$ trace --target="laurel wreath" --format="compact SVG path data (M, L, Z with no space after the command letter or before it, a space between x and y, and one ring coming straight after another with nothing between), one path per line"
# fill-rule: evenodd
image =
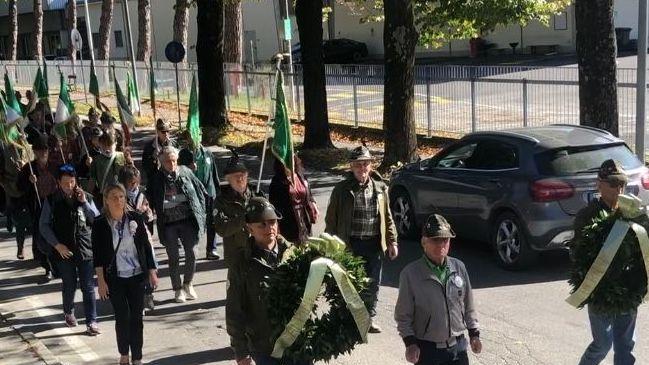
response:
M307 246L295 249L292 257L280 265L272 276L267 277L264 284L267 303L272 303L268 309L268 313L274 339L278 338L292 317L300 304L312 261L320 257L327 257L342 266L346 271L353 286L358 292L366 307L369 308L372 296L367 292L368 280L365 273L363 260L344 249L324 254L315 247ZM361 343L361 336L331 273L326 273L321 298L325 299L330 309L318 317L318 304L315 305L301 333L293 344L285 350L283 359L297 362L329 360L343 354L351 352L357 344Z
M642 303L647 291L647 273L645 269L642 253L635 233L629 229L620 247L604 276L588 298L581 307L587 304L593 307L597 312L614 315L628 313L635 310ZM592 223L583 228L581 239L573 241L570 246L573 263L570 273L569 283L572 287L573 292L582 284L587 273L601 249L614 223L622 216L618 213L608 215L604 212L593 219ZM644 214L639 217L631 220L649 230L649 218Z

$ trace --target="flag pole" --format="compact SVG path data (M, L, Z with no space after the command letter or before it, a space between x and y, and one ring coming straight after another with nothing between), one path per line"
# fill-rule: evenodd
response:
M39 208L43 208L41 203L37 185L34 181L32 184L33 184ZM26 135L23 128L20 125L20 123L16 123L16 126L22 138L26 139ZM35 176L34 171L32 165L32 161L30 161L26 164L28 164L30 172L31 175Z
M269 94L271 96L270 101L269 111L267 121L267 127L266 132L264 138L264 144L263 146L261 163L259 172L257 185L256 192L259 193L260 191L261 182L266 153L268 138L270 132L272 128L271 122L271 117L273 110L273 99L276 104L276 94L275 99L272 98L272 89ZM280 72L280 65L283 58L282 54L278 54L273 58L276 58L275 86L273 90L277 90L277 83L279 78L278 76Z

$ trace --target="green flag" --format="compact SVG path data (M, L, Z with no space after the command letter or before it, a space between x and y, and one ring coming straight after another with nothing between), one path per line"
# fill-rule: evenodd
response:
M63 74L60 72L60 91L58 100L57 105L55 118L54 123L54 132L62 138L66 138L65 124L74 113L74 105L69 95L68 85L65 83Z
M118 81L116 77L114 77L115 81L115 87L117 100L117 104L118 110L123 132L124 132L124 143L126 146L130 145L130 131L135 129L135 119L132 113L127 100L123 93Z
M152 61L152 57L151 56L149 62L150 68L149 72L150 90L150 103L154 114L154 118L156 115L155 94L155 93L157 86L157 84L155 78L153 65Z
M32 89L32 93L33 97L29 104L27 109L27 113L28 113L35 109L36 105L40 100L43 104L48 104L48 98L49 94L47 89L41 68L39 66ZM47 105L48 110L50 105Z
M191 139L193 145L196 150L201 144L201 134L199 112L197 89L196 81L196 77L197 76L193 75L192 80L189 103L189 107L186 127L190 134Z
M22 120L22 109L20 103L16 97L14 89L13 84L6 71L4 78L6 99L4 100L5 104L4 110L5 112L6 121L8 124L13 123L17 121Z
M97 98L99 98L99 92L100 94L98 80L97 78L93 60L91 60L90 80L89 83L89 92Z
M274 124L273 127L275 131L274 138L271 147L271 151L284 166L292 172L294 172L294 153L290 120L288 114L284 93L283 82L283 75L280 70L278 74L276 90L276 103Z
M49 90L48 75L47 69L47 65L44 58L43 60L43 76L45 88L47 90ZM49 96L49 95L50 94L46 95Z
M7 104L4 98L0 96L0 106L2 109L0 120L0 140L5 144L11 141L18 142L20 137L20 133L17 127L16 123L7 122L8 120L8 116L15 112L13 111L7 111L11 109Z
M134 79L130 77L130 73L127 73L127 88L128 104L132 112L139 112L140 108L139 103L139 93L135 84Z

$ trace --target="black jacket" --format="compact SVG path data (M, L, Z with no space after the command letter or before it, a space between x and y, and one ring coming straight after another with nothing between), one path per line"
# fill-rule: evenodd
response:
M112 240L113 234L108 218L102 215L95 220L92 227L92 235L91 240L92 244L94 267L102 267L105 273L114 258L115 254ZM128 221L134 221L138 224L134 238L135 247L138 253L138 260L142 269L145 274L151 269L155 269L156 265L151 244L150 239L143 216L136 212L128 211L127 215ZM107 279L109 275L104 275Z
M269 188L269 200L278 211L282 214L282 218L279 222L279 227L281 235L290 241L300 245L312 232L312 225L309 218L308 207L308 203L315 203L310 190L308 182L302 174L297 174L306 189L306 201L303 202L302 207L296 207L293 203L293 199L290 195L290 186L288 180L283 176L275 175L272 179ZM300 234L301 231L306 233L306 236ZM300 208L300 212L296 211ZM301 229L298 225L302 225Z
M145 178L148 184L148 180L152 178L158 170L159 168L158 158L155 143L157 136L152 139L144 146L142 154L142 171ZM160 143L159 146L160 150L161 148L167 145L177 147L176 143L170 139L167 144Z

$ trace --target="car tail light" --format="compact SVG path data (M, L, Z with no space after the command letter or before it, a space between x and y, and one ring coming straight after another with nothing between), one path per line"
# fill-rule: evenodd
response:
M649 190L649 172L646 172L642 175L641 179L641 183L643 188Z
M547 202L561 200L569 198L573 196L575 191L573 186L566 182L560 180L550 179L546 179L544 180L538 180L531 184L531 193L532 197L535 202Z

